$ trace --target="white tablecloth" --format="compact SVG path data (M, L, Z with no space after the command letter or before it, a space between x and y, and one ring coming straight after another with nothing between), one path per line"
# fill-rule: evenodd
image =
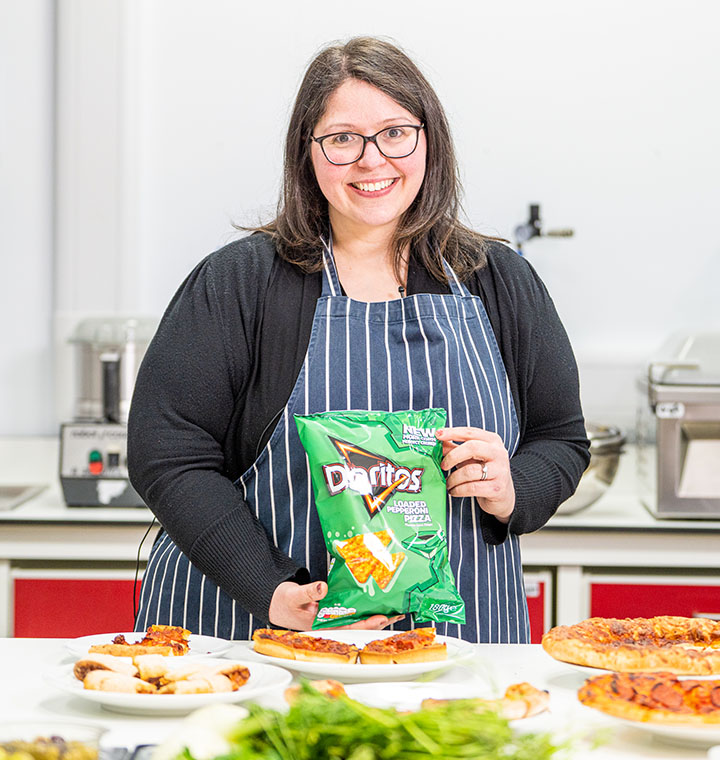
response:
M512 683L527 681L540 688L549 689L551 696L551 711L523 722L526 730L577 734L605 732L607 741L596 750L580 749L574 757L593 760L635 760L641 758L671 758L675 760L695 760L708 757L705 748L672 745L634 727L619 723L580 704L574 695L586 676L570 667L554 661L538 645L478 645L474 658L443 673L436 681L441 684L477 683L479 693L487 693L489 683L500 689ZM74 661L60 639L6 639L0 639L0 723L16 719L47 719L98 723L108 728L105 744L132 746L160 741L172 734L182 717L129 716L108 711L101 706L67 694L47 684L43 674L60 664ZM268 706L278 705L282 694L272 694L262 700ZM239 658L243 650L238 646L225 656Z

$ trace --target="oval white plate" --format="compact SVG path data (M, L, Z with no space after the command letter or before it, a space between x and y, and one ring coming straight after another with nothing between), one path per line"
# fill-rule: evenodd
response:
M608 674L616 671L564 662L562 664L566 665L577 672L582 673L587 678ZM720 679L720 675L697 675L675 674L678 679L683 680L705 680ZM652 671L631 671L634 672L654 672Z
M77 657L85 656L91 646L108 644L112 643L113 638L122 634L129 643L140 641L144 636L144 632L119 632L88 635L73 639L67 642L66 646L70 653ZM233 646L234 642L224 639L210 636L191 634L189 638L189 650L187 656L215 656L225 653Z
M274 657L256 653L252 647L252 642L244 642L239 646L243 647L242 656L259 662L276 664L302 674L336 679L344 683L354 683L368 681L410 680L421 675L451 667L474 654L474 645L456 638L438 635L436 641L447 643L448 659L440 661L382 665L344 664L321 662L306 662ZM308 635L321 638L326 638L355 645L361 648L371 641L394 635L398 631L373 631L348 629L336 631L306 631Z
M363 682L348 685L346 690L349 697L355 700L373 707L386 708L394 708L400 710L412 711L420 709L421 703L424 699L469 699L478 697L489 698L493 696L489 685L476 682L457 682L449 683L427 682L406 682L384 683Z
M73 674L73 664L61 665L47 672L46 679L53 686L75 697L100 704L106 709L115 712L134 714L173 715L185 714L210 704L239 702L254 698L274 690L282 690L289 684L292 678L291 673L281 667L255 662L240 662L250 670L250 677L246 683L236 691L223 693L182 695L168 694L129 694L85 689L82 683Z
M651 734L658 739L674 745L698 747L708 747L720 743L720 725L707 725L689 726L666 724L662 724L629 720L616 717L613 719L623 724Z
M607 674L614 671L588 666L580 665L562 661L557 661L564 665L565 665L579 673L584 674L587 678L595 676Z

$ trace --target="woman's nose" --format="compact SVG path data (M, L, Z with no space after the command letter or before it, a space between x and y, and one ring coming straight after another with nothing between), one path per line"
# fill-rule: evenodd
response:
M372 168L385 163L386 159L379 150L377 145L372 141L368 141L365 146L364 153L357 163L364 168Z

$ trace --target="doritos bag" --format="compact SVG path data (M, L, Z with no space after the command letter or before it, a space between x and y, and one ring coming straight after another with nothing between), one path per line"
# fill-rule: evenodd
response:
M443 448L434 431L446 423L446 412L442 408L400 412L340 411L295 417L300 439L307 453L317 510L331 561L328 578L328 594L322 601L312 628L316 629L348 623L376 614L413 614L418 621L465 623L464 603L457 590L448 561L446 530L446 480L440 465Z

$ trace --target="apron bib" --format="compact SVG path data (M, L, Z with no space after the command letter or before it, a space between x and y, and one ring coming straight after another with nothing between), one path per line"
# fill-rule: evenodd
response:
M323 289L315 310L308 349L293 391L269 440L256 461L236 482L249 506L275 545L309 570L312 580L326 579L328 557L315 507L306 456L298 437L293 415L348 409L388 411L442 407L448 412L448 426L474 426L498 433L511 457L519 441L519 428L508 380L496 340L481 299L471 295L445 263L451 294L418 294L387 302L364 303L343 296L330 246L324 243ZM500 546L485 544L480 527L480 508L472 497L447 497L449 559L458 588L466 604L466 625L439 623L437 632L474 642L529 643L529 628L518 537L512 533ZM249 639L254 629L266 626L266 621L255 619L191 564L165 532L153 545L143 581L136 630L145 630L150 623L180 625L196 633L231 639ZM407 618L394 628L410 627Z

